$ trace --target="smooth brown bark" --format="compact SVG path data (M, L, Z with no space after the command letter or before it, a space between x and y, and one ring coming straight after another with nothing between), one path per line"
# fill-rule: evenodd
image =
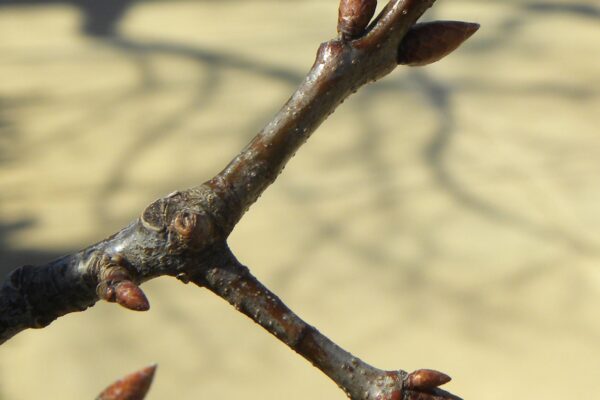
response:
M25 266L14 270L0 288L0 344L26 328L42 328L66 313L85 310L100 299L118 303L131 310L142 311L149 309L149 304L139 285L147 280L166 275L207 288L233 305L326 374L353 399L419 399L428 400L457 398L436 388L450 379L446 375L430 370L420 370L410 374L403 371L384 371L371 366L342 349L292 312L280 299L261 284L231 253L226 242L228 235L246 211L278 176L288 161L315 130L348 96L367 83L376 81L394 70L400 60L407 64L436 60L454 49L476 30L475 24L452 23L451 27L456 34L447 40L440 40L440 28L413 26L434 0L392 0L367 28L374 2L342 1L341 20L354 24L351 30L340 29L340 37L321 44L314 65L295 93L260 133L215 177L202 185L158 199L144 210L139 218L112 236L81 251L41 266ZM410 40L402 45L408 31ZM449 29L447 23L441 29Z

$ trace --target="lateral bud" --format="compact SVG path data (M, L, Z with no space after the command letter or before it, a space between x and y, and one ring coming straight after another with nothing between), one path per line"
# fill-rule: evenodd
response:
M99 262L99 282L96 287L96 292L99 297L108 302L115 302L128 309L135 311L147 311L150 306L148 301L144 293L132 279L130 274L126 267L127 262L122 256L118 255L109 256L104 254Z
M115 285L114 289L115 293L116 302L126 308L135 311L147 311L150 307L148 300L143 291L132 281L121 281Z
M478 30L480 26L479 24L456 21L436 21L431 22L415 24L407 33L403 39L398 50L397 61L399 65L418 66L422 66L434 63L440 60L455 50Z
M344 40L350 39L354 39L362 35L374 14L376 10L377 0L341 0L339 8L337 30Z
M408 375L407 380L407 387L410 389L423 390L432 389L442 385L449 382L452 379L447 375L438 371L427 369L421 369L413 372Z

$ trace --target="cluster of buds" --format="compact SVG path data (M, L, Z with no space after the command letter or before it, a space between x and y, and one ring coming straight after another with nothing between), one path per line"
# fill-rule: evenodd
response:
M436 21L434 22L416 24L407 32L398 49L397 60L399 65L418 66L424 66L438 61L455 50L478 30L479 24L456 21ZM377 4L377 0L340 0L337 30L342 41L346 41L358 39L368 34L368 26L375 12Z

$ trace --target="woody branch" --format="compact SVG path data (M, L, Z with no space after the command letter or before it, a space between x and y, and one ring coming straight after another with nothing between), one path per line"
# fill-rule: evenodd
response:
M277 177L287 162L322 122L351 94L367 83L375 81L390 73L398 64L423 65L436 61L454 50L477 30L478 25L460 22L437 22L422 24L415 23L436 0L391 0L369 26L376 4L375 0L342 0L340 5L337 38L320 45L314 65L296 91L271 121L222 172L200 186L171 194L152 203L136 221L107 239L78 252L41 266L24 266L12 272L0 289L0 343L26 328L42 328L66 313L85 310L100 299L118 303L130 310L145 311L150 306L139 285L147 280L166 275L207 288L223 298L323 371L353 399L405 400L414 399L431 400L456 398L436 387L450 380L445 374L429 370L420 370L409 374L401 370L386 371L375 368L352 356L294 314L278 297L266 288L236 259L227 246L227 237L248 208Z

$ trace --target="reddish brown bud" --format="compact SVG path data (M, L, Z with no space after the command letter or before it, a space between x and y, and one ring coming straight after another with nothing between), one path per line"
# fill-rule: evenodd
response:
M449 382L452 379L447 375L442 373L434 370L425 369L421 369L411 373L407 378L407 387L410 389L423 390L432 389L442 385Z
M95 400L143 400L147 393L153 380L156 369L156 365L153 365L133 373L114 383L103 391Z
M399 48L397 60L399 64L413 66L424 66L438 61L456 49L479 29L479 24L454 21L437 21L433 22L416 24L409 30L403 39Z
M337 31L345 39L351 39L356 38L362 35L375 12L377 4L377 0L341 0L339 10Z
M148 300L142 290L132 281L122 281L114 284L115 298L117 303L124 307L134 311L147 311L150 307Z
M138 311L147 311L149 308L149 303L145 295L138 285L131 280L131 276L125 265L127 261L120 255L114 255L112 256L104 255L100 261L101 264L99 268L98 275L99 282L96 288L96 292L100 299L110 302L115 302L131 310Z

